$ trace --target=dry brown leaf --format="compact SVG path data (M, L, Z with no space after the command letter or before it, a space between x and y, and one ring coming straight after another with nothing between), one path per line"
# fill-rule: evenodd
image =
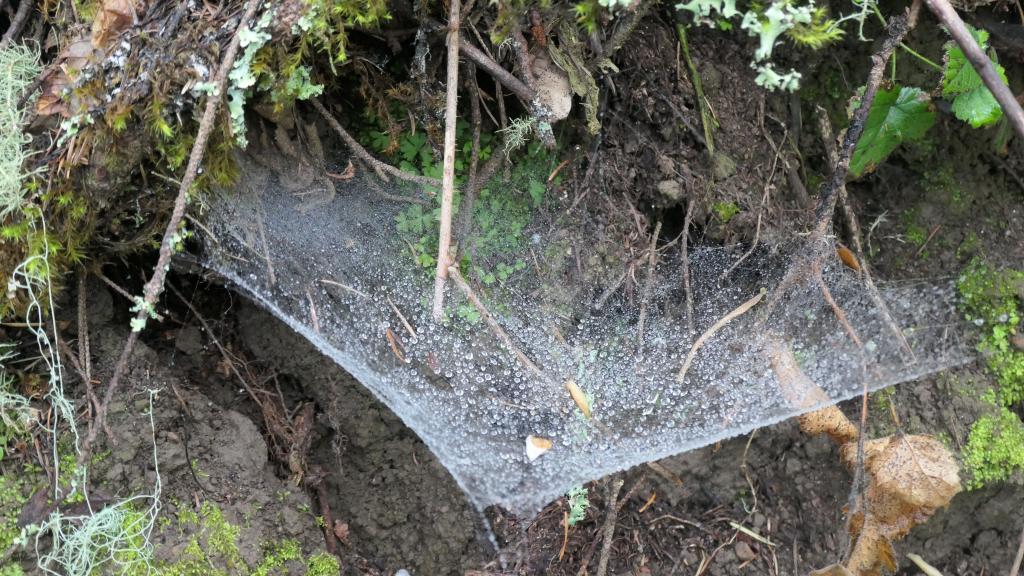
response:
M834 565L811 573L812 576L877 576L883 570L894 571L896 566L893 542L907 534L913 527L923 523L938 509L946 506L961 489L958 466L952 454L942 443L930 436L896 434L891 436L864 442L864 468L869 482L864 501L852 515L848 527L854 546L845 566ZM800 368L789 346L780 340L769 342L768 352L770 361L784 395L794 407L809 407L823 402L828 397ZM826 433L839 444L842 461L852 469L857 463L857 429L837 407L833 406L801 416L801 430L811 434Z
M59 67L44 80L40 87L41 93L36 104L37 113L41 116L60 114L67 117L79 112L83 103L73 95L65 101L64 92L73 85L73 80L82 69L90 62L96 58L97 53L89 39L80 38L67 45L58 56Z
M772 340L769 344L770 362L779 382L783 395L792 406L803 408L819 405L828 401L828 395L803 372L789 346L778 340ZM826 434L841 446L856 439L858 433L856 428L838 407L830 406L819 410L802 415L799 419L802 431L811 435Z
M93 21L92 34L92 43L94 47L101 49L108 48L119 35L135 21L138 5L135 0L104 0Z
M849 248L839 245L836 250L839 258L845 266L853 270L859 272L861 271L861 266L855 255Z

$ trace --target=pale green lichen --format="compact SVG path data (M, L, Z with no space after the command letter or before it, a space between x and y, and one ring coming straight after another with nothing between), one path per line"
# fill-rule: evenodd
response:
M17 106L24 92L41 71L37 51L27 46L14 44L0 50L0 131L0 220L20 208L24 195L22 184L25 176L22 171L28 152L25 147L30 138L22 132L25 111Z
M758 85L768 90L794 91L798 89L801 75L794 70L784 73L777 72L769 61L783 34L788 34L796 43L816 49L843 36L838 23L828 18L826 10L815 6L813 2L801 6L785 0L771 3L767 7L741 12L737 9L735 0L692 0L675 5L677 9L692 12L697 23L720 27L731 19L741 15L740 27L760 40L751 64L758 72L755 80Z

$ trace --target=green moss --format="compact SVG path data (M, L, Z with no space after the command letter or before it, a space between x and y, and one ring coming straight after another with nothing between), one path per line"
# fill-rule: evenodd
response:
M15 473L0 475L0 550L7 550L20 535L20 531L17 520L20 513L34 491L33 488L34 482L24 475Z
M717 202L712 206L712 210L720 221L724 224L729 222L739 211L738 206L733 202Z
M318 553L310 558L308 564L308 570L305 576L339 576L341 572L341 567L338 558L332 555L325 553Z
M336 558L323 552L306 557L297 541L288 539L277 542L267 542L262 545L263 555L256 567L247 565L242 558L238 542L242 535L242 527L228 521L219 507L211 502L204 502L197 513L179 504L176 522L181 534L190 534L188 543L173 562L156 563L151 570L138 568L125 572L131 576L153 575L160 576L267 576L281 574L306 574L310 576L339 576L340 564Z
M265 545L265 554L261 562L252 573L252 576L268 576L272 574L279 573L279 569L283 568L287 562L293 561L301 559L302 555L299 544L293 540L286 540L279 543Z
M1014 270L996 270L976 259L970 263L957 282L966 318L979 327L982 336L978 349L985 358L988 369L996 378L998 385L998 402L1007 407L1024 401L1024 353L1013 346L1010 339L1018 334L1022 315L1019 295L1024 289L1024 271Z
M1024 424L1017 415L1004 406L998 406L996 414L982 416L972 426L963 454L965 468L971 474L967 484L969 490L979 488L986 484L1006 480L1016 471L1024 470Z
M1022 315L1020 294L1024 291L1024 272L1017 270L997 270L975 258L958 279L957 287L961 297L961 306L967 319L978 327L981 335L978 349L985 358L988 371L996 378L996 387L985 392L983 398L993 406L994 413L984 415L973 424L963 454L965 466L971 476L967 487L976 489L988 483L1005 480L1018 470L1024 469L1024 425L1010 408L1024 403L1024 353L1013 346L1010 340L1018 334Z

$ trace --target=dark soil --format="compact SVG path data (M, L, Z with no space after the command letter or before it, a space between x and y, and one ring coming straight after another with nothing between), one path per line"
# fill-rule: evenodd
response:
M324 548L324 535L315 521L321 504L289 480L288 466L273 460L262 415L224 365L211 336L261 370L272 371L290 410L306 399L316 403L315 437L307 461L325 471L327 500L343 538L338 547L345 574L392 574L403 568L416 575L484 573L559 574L594 573L600 553L609 479L592 482L587 518L567 531L562 528L565 501L552 503L534 519L513 518L496 509L479 515L426 447L401 421L350 376L266 312L193 276L181 276L219 333L204 334L186 309L172 306L177 323L135 348L124 402L112 407L111 422L116 441L92 478L115 495L151 490L153 480L146 389L161 388L154 414L167 517L211 500L245 530L239 539L244 559L256 562L263 542L293 537L310 553ZM660 218L673 236L681 231L684 201L697 201L691 243L752 242L765 189L769 191L758 239L769 244L789 239L808 222L808 197L824 166L813 103L818 94L836 120L835 85L849 95L864 73L817 56L802 64L811 83L806 100L766 94L755 86L748 64L751 48L737 35L702 29L692 32L691 49L719 124L716 155L710 159L697 134L700 124L695 95L677 51L673 23L654 13L637 28L634 50L622 50L604 122L603 142L590 159L600 167L588 177L578 171L574 194L608 195L612 205L642 207L634 238L641 243ZM626 498L617 519L610 574L802 574L839 560L847 547L844 513L852 479L829 440L805 436L793 421L622 473ZM1007 159L990 153L992 132L974 132L942 114L926 145L904 148L874 174L850 186L852 202L870 242L872 264L881 279L953 277L975 254L1018 267L1024 260L1024 220L1021 216L1024 144L1014 141ZM1024 489L1017 480L958 495L950 505L896 546L901 575L918 573L904 554L918 553L948 576L1007 573L1020 536ZM890 396L906 432L947 436L959 448L979 408L970 392L992 385L980 367L968 366L900 387ZM98 284L89 288L95 366L112 368L125 338L127 305ZM175 530L160 531L156 541L161 558L175 558L188 541ZM877 398L871 405L871 430L878 436L895 431L888 411ZM711 205L734 202L741 211L726 223L715 217ZM864 62L869 45L853 45L847 62ZM925 230L924 242L910 231Z

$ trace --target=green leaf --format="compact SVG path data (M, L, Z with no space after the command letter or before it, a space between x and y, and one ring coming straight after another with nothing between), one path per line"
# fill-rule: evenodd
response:
M957 118L968 123L975 128L992 125L1002 117L1002 111L998 103L968 60L960 47L953 40L945 44L945 64L942 81L942 93L945 98L952 98L952 110ZM971 33L982 49L986 50L989 35L987 31L971 28ZM1004 68L996 63L993 52L990 56L1003 83L1008 83Z
M882 161L902 142L920 139L935 122L935 113L930 110L930 97L918 88L902 87L895 87L890 90L879 90L871 107L862 136L854 152L850 166L851 176L859 177L872 171Z

